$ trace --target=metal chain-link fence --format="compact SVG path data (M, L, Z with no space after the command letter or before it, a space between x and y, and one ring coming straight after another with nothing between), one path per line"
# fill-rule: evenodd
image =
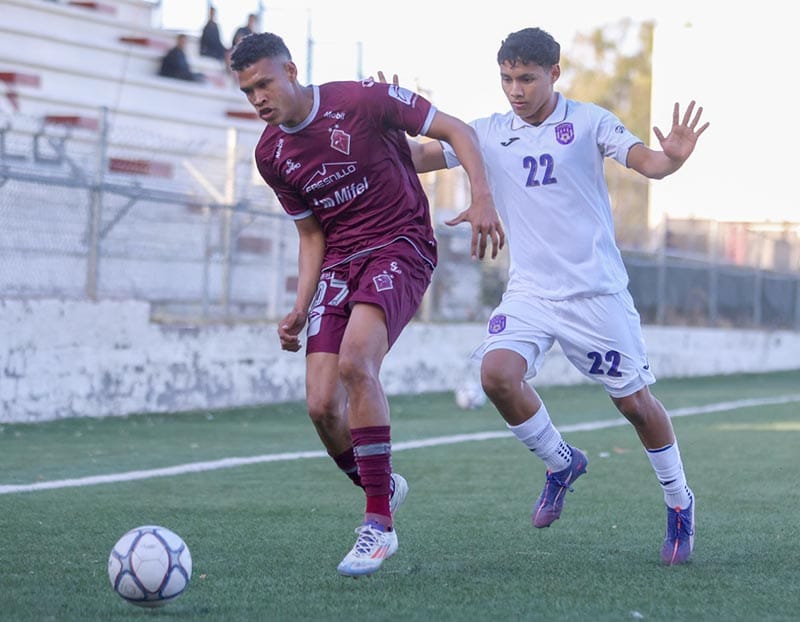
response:
M110 127L101 110L97 126L73 121L48 122L16 115L0 118L0 298L136 299L150 301L155 319L186 322L276 320L293 304L297 270L297 233L271 193L254 171L252 149L258 135L231 130L216 138L179 145L174 138L155 133L143 136L138 128ZM682 244L679 222L653 253L624 252L630 278L630 288L645 323L800 329L800 244L796 227L771 236L717 223L700 237L701 227L691 227L692 247ZM423 321L484 321L504 290L508 256L504 250L495 261L474 262L469 255L469 226L451 228L441 224L435 227L440 244L440 263L418 318ZM458 191L429 192L436 215L455 209ZM719 246L727 246L736 241L737 264Z

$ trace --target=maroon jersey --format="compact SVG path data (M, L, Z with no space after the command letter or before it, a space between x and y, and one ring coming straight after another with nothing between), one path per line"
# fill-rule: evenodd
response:
M436 110L429 101L402 87L376 82L370 79L362 82L335 82L313 87L314 101L310 115L296 127L266 126L255 151L256 164L264 180L275 192L284 209L291 218L300 219L313 215L317 218L326 237L326 251L322 268L327 269L400 240L410 243L424 260L435 267L437 255L428 202L414 168L405 135L426 134Z

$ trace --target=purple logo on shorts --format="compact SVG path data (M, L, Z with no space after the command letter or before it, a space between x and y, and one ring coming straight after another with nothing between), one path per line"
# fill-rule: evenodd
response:
M506 326L506 316L502 314L491 317L489 321L488 330L490 334L497 334L505 330Z
M565 123L561 123L555 127L555 132L557 141L561 144L568 144L572 142L574 138L574 129L572 124L568 122L563 122Z

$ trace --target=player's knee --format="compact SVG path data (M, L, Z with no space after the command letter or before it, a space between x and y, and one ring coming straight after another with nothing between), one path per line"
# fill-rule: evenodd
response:
M359 387L377 378L377 370L373 370L370 361L360 356L349 356L341 352L338 364L338 372L339 378L346 387Z
M500 399L506 398L512 394L515 388L519 386L519 382L509 376L497 367L485 366L481 370L481 383L483 390L490 399L494 401Z
M659 404L646 387L628 396L620 398L612 398L613 402L622 415L637 428L647 426L653 417L659 417L661 409Z
M306 399L307 409L310 417L316 426L326 428L338 419L340 415L338 401L332 396L320 394L308 394Z

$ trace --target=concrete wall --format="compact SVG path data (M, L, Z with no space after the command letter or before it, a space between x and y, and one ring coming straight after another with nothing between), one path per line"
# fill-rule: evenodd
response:
M280 352L274 323L184 328L151 323L149 304L136 301L107 301L96 303L54 300L0 300L0 422L40 421L77 416L100 416L232 407L302 399L304 392L304 357L302 353ZM645 332L651 364L658 378L800 369L800 333L646 327ZM383 377L388 394L440 391L454 388L475 369L467 363L470 350L482 339L483 324L413 324L405 331L384 364ZM556 349L551 353L537 381L538 386L585 382Z

